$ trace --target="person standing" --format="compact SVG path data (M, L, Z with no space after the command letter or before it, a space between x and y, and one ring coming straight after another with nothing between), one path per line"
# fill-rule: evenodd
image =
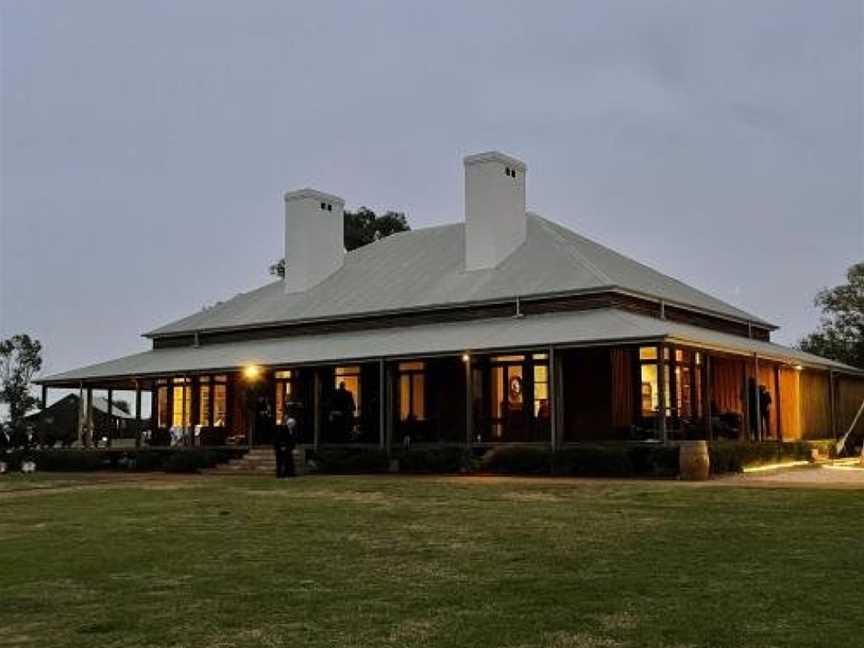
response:
M275 431L273 439L275 457L276 461L276 474L277 478L293 477L295 473L294 469L293 452L296 443L295 430L297 421L293 418L288 418L286 422L285 426L278 426Z
M765 436L768 436L769 430L770 414L770 410L772 402L772 398L770 393L765 385L759 385L759 406L761 426L761 430Z
M340 382L334 398L336 404L335 409L340 420L341 434L346 441L351 439L351 434L353 427L356 404L352 392L347 390L345 382Z

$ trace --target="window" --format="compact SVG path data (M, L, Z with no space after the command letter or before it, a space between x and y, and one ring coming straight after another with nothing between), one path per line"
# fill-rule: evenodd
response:
M296 392L295 385L296 376L294 371L290 370L283 370L274 372L275 392L275 421L276 425L284 425L288 417L287 415L288 405L294 401Z
M361 392L360 387L361 379L359 366L346 366L335 368L335 387L338 388L343 382L346 390L351 393L357 412L361 407Z
M216 376L213 388L214 392L213 397L213 427L226 427L227 411L227 376Z
M189 378L174 378L172 382L172 396L173 404L172 427L186 427L190 426L191 418L191 386Z
M641 347L639 351L640 360L657 360L657 347Z
M535 361L533 377L534 379L534 416L538 418L549 418L549 369L547 364L539 364ZM539 355L535 354L535 359Z
M640 403L641 413L644 418L654 416L658 413L660 405L659 392L658 347L650 347L640 347L639 351L640 367ZM668 362L671 356L668 348L664 348L663 356L666 361L663 366L665 384L667 388L665 394L665 406L668 415L671 405L671 395L668 386L670 382L670 368Z
M405 362L398 365L399 378L399 415L400 421L415 420L423 420L425 416L425 364L421 362Z
M650 364L642 363L641 368L640 393L642 416L650 416L656 414L659 406L658 383L658 373L656 364Z
M226 427L227 376L222 375L218 376L203 376L199 378L199 394L198 423L202 426L211 427Z
M168 389L166 385L158 386L157 398L158 428L169 428L168 396Z
M211 396L211 387L207 378L202 378L199 383L199 408L198 421L199 425L206 426L210 426Z
M490 359L493 363L516 362L522 362L526 359L524 355L503 355L499 356L494 356Z

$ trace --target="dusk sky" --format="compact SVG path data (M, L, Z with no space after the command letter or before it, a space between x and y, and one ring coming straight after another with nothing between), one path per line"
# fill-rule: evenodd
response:
M692 2L285 2L103 1L48 2L2 0L2 213L0 217L0 336L28 332L45 344L45 374L147 349L140 333L269 281L267 266L283 252L283 192L309 185L344 197L349 208L404 211L415 228L463 219L462 156L489 149L502 150L526 161L529 209L782 326L774 339L791 344L818 323L812 300L819 288L840 283L848 266L864 258L864 194L862 188L862 4L859 0Z

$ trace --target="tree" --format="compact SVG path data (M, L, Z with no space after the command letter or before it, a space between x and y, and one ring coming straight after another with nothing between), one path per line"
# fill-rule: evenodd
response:
M119 399L112 399L112 407L116 408L128 415L131 414L131 409L130 404L127 400ZM113 412L110 413L113 415Z
M400 212L388 211L379 216L373 211L365 207L360 207L357 212L344 211L344 242L346 249L350 251L391 235L395 233L410 230L405 214ZM269 273L275 276L284 277L285 268L284 258L269 266Z
M27 412L38 404L38 400L30 393L30 385L33 377L42 367L41 343L25 334L20 334L4 340L0 340L0 403L6 403L9 409L9 418L13 429L18 428Z
M864 368L864 262L851 266L847 272L847 284L819 291L813 303L822 310L821 322L817 331L805 337L800 341L799 346L802 350L854 366Z

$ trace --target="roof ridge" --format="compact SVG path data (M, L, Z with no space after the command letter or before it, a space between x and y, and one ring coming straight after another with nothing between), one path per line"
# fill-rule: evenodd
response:
M586 267L594 276L610 285L614 284L613 279L590 261L580 252L573 247L562 235L551 227L552 223L538 214L531 212L527 212L538 219L540 225L555 238L558 242L562 244L568 254L576 259Z

